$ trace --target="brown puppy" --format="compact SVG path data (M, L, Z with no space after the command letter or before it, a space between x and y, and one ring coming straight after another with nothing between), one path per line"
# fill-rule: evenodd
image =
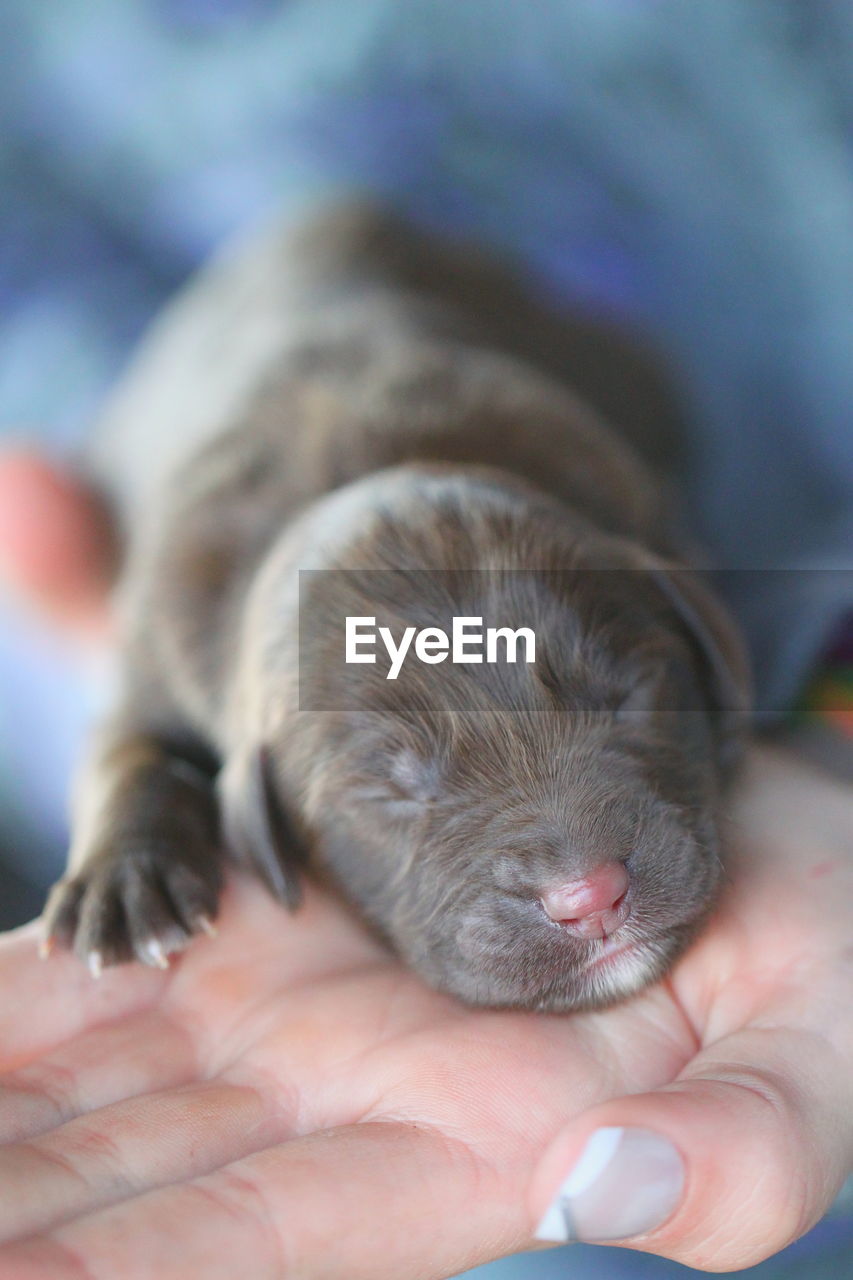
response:
M215 916L226 850L254 865L275 893L295 909L303 865L335 886L427 980L472 1002L564 1009L616 1000L660 975L707 915L719 876L717 817L722 780L739 740L748 699L745 660L730 621L696 577L673 565L659 486L637 454L547 368L602 350L587 331L551 321L493 266L362 208L319 217L294 237L275 231L202 274L155 330L108 413L98 447L98 472L116 497L128 533L120 701L80 779L69 873L53 891L45 917L49 936L74 947L93 969L135 957L158 965ZM440 642L460 618L534 637L532 649L512 661L506 632L479 660ZM361 642L375 660L345 661L348 618L386 630ZM620 402L590 358L594 398ZM638 396L635 428L648 435L649 386Z

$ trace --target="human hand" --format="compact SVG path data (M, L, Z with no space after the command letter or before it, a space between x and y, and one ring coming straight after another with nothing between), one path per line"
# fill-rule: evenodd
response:
M784 756L755 753L740 791L734 827L731 885L713 924L665 983L612 1010L568 1017L471 1011L425 988L356 927L347 911L314 892L298 916L289 919L253 885L239 880L226 898L221 937L195 946L168 975L119 969L96 984L67 956L36 966L31 929L0 948L0 988L8 993L0 1019L0 1066L14 1074L0 1100L0 1133L20 1143L0 1150L0 1237L34 1237L0 1249L0 1277L179 1274L401 1277L445 1274L529 1245L533 1226L592 1131L603 1126L647 1129L671 1139L680 1155L658 1167L672 1176L642 1208L669 1220L630 1244L701 1266L725 1269L757 1262L805 1230L826 1209L851 1162L851 963L848 941L853 803L849 794ZM646 1164L636 1168L630 1186L598 1197L594 1185L574 1204L575 1227L586 1239L611 1235L653 1184Z
M66 634L89 642L102 640L109 629L107 595L115 564L115 540L106 509L97 495L72 476L55 468L33 449L6 447L0 456L0 579L17 597L61 627Z
M606 1236L640 1210L669 1220L632 1244L706 1268L726 1269L757 1262L806 1230L829 1205L851 1160L851 1026L849 922L851 801L827 782L809 775L807 795L800 766L770 754L753 756L739 808L739 855L726 899L712 926L666 982L609 1011L563 1016L470 1010L424 986L363 932L346 909L314 890L292 918L250 880L236 879L226 897L219 938L194 944L168 974L121 967L94 981L72 956L58 955L39 965L33 925L0 943L0 1068L4 1073L0 1114L0 1278L34 1278L306 1275L374 1279L445 1275L529 1245L536 1221L590 1133L601 1126L639 1127L670 1139L685 1163L685 1190L677 1177L650 1199L641 1152L630 1182L598 1198L593 1187L575 1206L576 1225L585 1238ZM814 806L811 824L800 816L804 799Z

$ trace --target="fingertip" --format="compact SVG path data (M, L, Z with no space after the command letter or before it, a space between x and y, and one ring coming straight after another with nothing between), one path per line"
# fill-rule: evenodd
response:
M678 1082L651 1093L622 1098L596 1108L557 1134L534 1173L529 1200L533 1238L545 1241L620 1244L709 1270L727 1270L754 1265L791 1243L816 1222L832 1201L834 1180L815 1176L814 1162L832 1163L832 1153L815 1137L806 1151L790 1104L782 1097L771 1103L747 1080L697 1078Z
M113 572L114 544L107 514L97 495L80 480L48 461L31 447L8 447L0 453L0 577L14 594L61 624L78 630L98 632L107 626L106 597Z
M685 1162L676 1145L664 1135L644 1128L607 1125L596 1128L587 1137L559 1183L537 1225L534 1238L542 1241L609 1243L641 1236L657 1230L673 1215L683 1199L685 1179Z

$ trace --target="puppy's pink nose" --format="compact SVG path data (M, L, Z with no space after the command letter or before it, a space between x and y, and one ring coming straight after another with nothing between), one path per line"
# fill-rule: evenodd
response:
M542 904L550 919L563 925L582 938L602 938L608 936L623 924L629 915L627 892L629 885L629 874L622 862L610 861L597 868L586 877L560 885L542 895Z

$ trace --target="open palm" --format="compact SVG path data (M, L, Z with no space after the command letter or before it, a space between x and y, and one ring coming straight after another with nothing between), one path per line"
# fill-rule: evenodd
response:
M367 935L344 907L314 890L296 917L287 916L253 881L235 877L226 897L218 939L197 941L167 974L125 966L94 982L75 958L59 954L39 965L32 925L0 943L0 1138L0 1279L135 1277L341 1277L374 1280L443 1276L531 1244L532 1228L589 1133L601 1124L639 1125L670 1136L686 1158L688 1187L681 1208L640 1246L709 1268L742 1266L782 1247L820 1216L851 1163L853 979L848 927L853 887L853 798L782 757L754 754L735 815L731 883L715 921L667 982L610 1011L564 1016L472 1010L427 988Z
M313 892L298 916L288 917L252 881L235 881L226 898L219 939L198 941L168 974L132 967L109 971L97 982L67 954L38 964L34 925L0 942L0 1280L113 1280L305 1276L315 1280L430 1280L530 1244L533 1227L593 1130L613 1125L648 1129L671 1140L687 1166L684 1194L666 1222L630 1244L709 1269L743 1267L778 1250L822 1215L853 1162L853 795L790 758L754 752L733 810L727 895L709 928L665 983L610 1011L566 1016L473 1012L426 988L363 933L347 910ZM35 455L0 457L0 505L6 514L0 573L69 632L103 633L112 556L110 535L90 493Z

